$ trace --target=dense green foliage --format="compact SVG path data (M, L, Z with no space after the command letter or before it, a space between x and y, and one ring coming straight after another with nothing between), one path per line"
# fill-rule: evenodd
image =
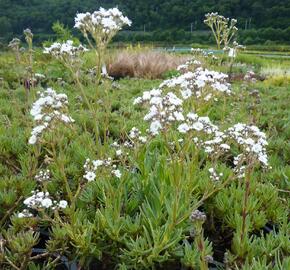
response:
M97 25L94 14L78 15L77 24L91 50L82 46L69 28L59 23L52 25L58 42L51 44L49 40L43 51L34 47L32 34L29 28L23 32L27 47L21 47L23 43L15 37L9 45L10 52L0 52L0 270L67 270L116 269L120 270L165 269L180 270L199 269L283 270L290 268L289 221L289 205L290 149L289 104L290 61L278 52L271 56L243 54L237 42L229 41L236 31L234 19L228 27L226 20L215 14L208 22L213 32L218 48L222 45L225 49L214 53L194 48L191 55L164 52L131 45L122 50L106 47L122 26L131 24L117 8L99 11ZM211 19L224 22L220 27L212 27ZM181 40L186 33L174 30L173 34ZM140 23L136 12L131 17ZM133 10L132 1L125 4ZM29 5L28 1L22 1L22 6ZM271 36L274 30L265 32Z
M144 132L148 128L147 123L143 121L144 109L133 107L132 100L143 92L159 85L159 80L125 79L112 83L105 81L97 89L93 79L86 71L94 66L91 53L84 56L81 72L81 78L87 94L97 109L97 115L92 115L80 97L80 92L67 69L58 62L39 52L34 53L33 71L45 74L46 78L42 83L28 92L19 84L27 75L28 55L25 51L21 56L21 63L17 65L12 53L2 54L0 58L0 142L0 244L0 269L57 269L55 265L72 262L72 269L97 269L208 269L206 264L221 269L265 270L275 269L280 270L289 269L289 245L287 216L289 208L289 179L290 175L289 156L290 117L289 112L289 77L282 72L263 81L254 82L243 80L247 70L254 70L258 75L266 67L289 70L290 62L245 55L239 56L233 70L233 95L210 104L204 111L217 125L227 126L238 122L253 123L268 134L270 170L257 170L251 174L250 194L248 199L245 235L241 237L245 191L244 182L235 178L228 182L232 175L230 157L224 162L217 161L216 167L225 175L217 184L210 179L208 170L213 162L191 142L191 138L183 138L189 142L178 151L180 138L175 129L170 129L164 134L151 139L146 144L126 150L129 154L121 157L125 170L121 179L115 179L105 168L98 171L96 180L89 183L83 179L84 170L83 165L87 157L94 159L113 157L116 163L119 158L111 144L115 141L122 143L128 136L128 132L134 125ZM33 123L29 111L38 91L47 85L53 87L59 92L67 93L69 100L69 112L76 121L72 127L60 126L44 135L42 145L27 145ZM32 218L18 218L17 214L25 208L23 202L38 185L34 178L40 169L50 169L52 176L45 188L58 199L62 198L69 201L69 207L62 211L45 209ZM206 67L228 72L229 68L225 60L218 65L207 58L200 58ZM190 213L198 208L206 214L206 222L189 220ZM108 142L104 141L105 134L99 142L94 135L95 122L99 126L101 135L108 124ZM72 200L63 183L68 183L73 196ZM258 90L259 99L251 94L253 89Z
M221 12L220 14L238 19L238 27L242 29L249 29L241 33L240 40L248 44L265 42L267 40L289 42L290 8L290 2L287 0L265 0L232 1L226 0L219 1L203 0L173 0L169 1L155 0L146 0L142 1L128 0L124 1L68 0L45 0L41 1L35 0L0 0L0 37L6 41L12 38L13 36L22 34L23 29L30 27L36 35L36 40L44 40L50 38L52 33L52 23L58 20L71 27L73 26L73 18L77 12L90 11L97 9L101 6L108 7L118 5L133 22L131 30L140 32L124 33L118 36L117 40L122 41L162 41L205 42L209 42L209 36L205 32L201 35L196 31L205 30L206 26L203 23L205 13L215 11ZM254 30L263 28L262 32ZM191 26L194 32L190 34ZM149 33L143 33L144 30Z

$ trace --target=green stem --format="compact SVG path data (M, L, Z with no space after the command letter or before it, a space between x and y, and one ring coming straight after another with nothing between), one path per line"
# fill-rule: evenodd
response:
M102 55L102 50L100 49L98 50L96 50L97 62L96 71L96 75L97 81L96 80L97 93L98 91L98 86L100 82L101 78L101 70L102 60L101 53Z
M51 143L53 154L53 158L56 163L60 169L61 175L62 175L62 179L64 183L65 189L68 196L70 202L74 201L73 200L73 197L72 192L69 185L68 180L66 176L63 162L59 162L59 160L56 153L55 142L54 142L52 143Z
M87 97L83 87L79 79L79 77L78 72L74 72L72 68L70 66L70 70L71 72L74 77L75 81L77 84L85 101L86 104L91 112L95 111L93 109L93 108L90 103Z
M74 77L74 79L79 88L87 106L89 110L93 117L94 127L94 131L97 143L99 139L99 129L96 121L97 119L97 113L93 106L91 104L87 97L84 89L82 84L79 79L78 73L73 70L71 66L67 65L71 72Z
M248 210L248 203L250 192L250 184L251 166L246 174L245 179L245 190L243 206L242 215L242 226L240 240L241 238L241 244L243 244L243 241L246 234L246 219L248 215L247 208Z
M9 210L8 211L7 210L5 214L0 221L0 227L4 224L6 220L17 207L22 199L23 199L23 196L20 196L19 198Z
M4 257L5 259L12 268L13 266L13 269L20 270L20 268L15 265L7 256Z
M200 234L199 232L196 238L196 244L198 249L200 253L200 269L203 270L208 270L208 266L205 258L206 254L205 253L205 245L203 237L203 230L201 226L200 230Z
M189 212L182 217L180 218L176 224L177 225L181 223L185 220L189 218L188 217L192 211L192 210L196 209L202 205L204 201L205 201L212 196L212 195L221 190L235 178L235 177L233 174L231 177L227 177L229 178L218 187L214 189L210 192L209 193L205 193L201 199L192 207L191 208Z

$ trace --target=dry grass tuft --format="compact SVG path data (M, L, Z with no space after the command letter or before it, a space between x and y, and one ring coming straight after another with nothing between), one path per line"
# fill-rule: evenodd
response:
M151 51L135 52L121 51L114 56L108 59L106 64L107 66L107 70L109 75L115 78L132 77L151 79L155 79L162 78L162 76L165 72L176 69L178 65L183 63L190 57L183 56L179 56L161 52Z

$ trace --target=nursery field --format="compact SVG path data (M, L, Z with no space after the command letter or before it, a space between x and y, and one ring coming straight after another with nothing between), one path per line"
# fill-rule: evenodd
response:
M32 48L32 33L25 29L27 48L20 51L19 41L13 41L13 51L0 52L0 269L32 270L49 269L81 270L88 269L241 269L245 270L290 269L289 215L290 141L290 59L238 53L238 45L229 49L229 53L215 55L197 48L186 54L160 52L145 48L132 46L122 49L106 49L105 45L94 49L93 40L101 42L96 36L86 40L88 49L71 41L49 44L42 48ZM115 10L109 11L100 10L100 16L110 11L125 24L130 23ZM83 31L83 17L77 14L76 26Z
M83 70L82 83L88 97L97 109L96 114L91 114L81 98L79 88L64 67L56 61L39 52L35 56L34 69L36 73L45 74L44 78L28 90L23 86L21 72L25 73L25 63L17 65L11 53L1 53L1 87L0 96L1 124L0 179L1 227L1 269L13 269L8 261L18 266L26 259L28 269L42 269L39 263L48 262L63 265L70 261L95 269L96 265L102 265L103 269L112 269L118 265L120 269L133 268L138 269L145 268L176 269L199 266L199 253L210 259L208 267L221 269L235 265L245 269L287 269L289 265L289 224L287 218L289 208L290 144L290 114L289 110L290 90L290 77L284 73L289 70L290 62L286 60L272 60L240 55L233 70L231 95L200 107L200 114L208 117L216 124L225 128L237 123L254 124L267 135L270 168L251 172L249 199L247 210L247 222L244 239L240 239L243 211L245 186L243 181L236 179L229 180L232 176L231 154L224 156L222 162L213 161L194 145L191 145L192 137L187 138L173 129L168 129L161 135L147 138L146 143L139 144L132 135L132 128L136 127L145 135L149 124L144 120L145 110L133 104L134 99L147 91L158 87L162 80L178 74L173 69L163 73L160 78L145 79L161 75L145 67L141 78L121 78L113 81L104 79L97 89L92 75ZM30 145L28 141L34 123L29 111L38 93L50 86L58 93L66 93L69 102L68 113L76 121L68 125L60 125L45 133L40 145ZM25 209L24 199L30 196L32 190L46 190L56 200L67 200L69 205L66 209L42 210L33 218L19 218L19 213ZM92 177L96 180L89 182L84 177L86 170L83 166L88 158L92 160L105 160L111 158L111 163L123 172L120 179L112 174L108 168L100 169ZM190 219L190 213L197 209L204 212L207 220L201 222L203 229L198 244L194 239L195 225ZM207 58L199 57L205 67L226 72L228 67L211 63ZM47 170L51 171L49 181L35 181L35 176ZM213 166L223 176L216 180L212 179L209 169ZM140 50L128 51L125 54L149 54ZM85 55L84 66L90 67L90 55ZM98 141L94 135L95 125L98 125ZM157 56L149 55L151 63ZM249 70L256 74L247 76ZM273 266L273 260L280 262Z

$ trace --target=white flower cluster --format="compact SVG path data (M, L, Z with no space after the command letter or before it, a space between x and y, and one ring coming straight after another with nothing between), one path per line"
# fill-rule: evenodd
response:
M129 149L131 149L139 145L140 144L144 144L147 142L147 138L146 136L142 136L142 133L138 128L134 127L129 131L128 138L128 139L121 143L119 143L116 141L111 144L111 147L115 148L116 150L115 149L116 160L113 161L116 163L120 161L119 159L121 158L124 160L126 155L127 157L129 154L130 153L126 151Z
M194 131L196 136L193 141L200 146L203 146L206 153L215 154L223 153L228 151L233 147L237 145L242 152L235 158L234 163L237 169L238 175L243 175L243 170L246 168L241 165L246 164L250 161L250 156L261 163L263 167L268 167L268 158L266 150L267 142L265 133L260 131L258 127L252 125L250 126L244 124L238 123L224 131L220 131L218 127L212 123L208 117L200 117L192 112L186 115L186 121L178 126L178 131L183 134ZM210 138L202 139L199 132L212 136Z
M244 155L242 154L240 154L235 157L234 156L234 161L233 161L235 168L234 166L234 171L238 178L244 178L245 176L246 168L246 164L247 160L246 160Z
M96 178L96 172L99 168L100 167L106 167L111 169L111 174L118 178L121 178L122 175L120 170L116 168L118 167L114 164L113 163L111 158L107 158L109 159L101 160L93 160L87 159L84 165L85 175L84 173L83 178L87 180L89 182L94 181Z
M66 42L62 43L57 42L53 43L50 47L45 47L43 52L46 54L50 54L55 57L57 58L64 57L76 57L83 53L83 52L88 51L85 47L81 45L77 46L74 46L72 40L67 40Z
M199 48L191 48L191 52L194 54L204 54L205 52L203 49Z
M148 102L152 99L150 98L157 97L161 97L162 93L162 90L158 89L155 89L155 88L150 91L144 91L142 95L142 96L135 98L133 102L134 105L143 103Z
M247 160L250 155L254 157L261 162L264 167L268 167L268 158L266 150L266 147L268 144L266 140L266 136L264 132L260 131L259 128L253 125L250 126L245 124L238 123L231 127L225 132L228 138L232 139L242 148L243 152L242 156L239 156L236 160L237 165L244 156Z
M170 123L176 121L183 121L184 117L182 113L182 107L183 101L174 94L175 93L170 92L163 96L162 95L162 90L158 89L154 89L150 91L145 91L141 97L137 97L134 101L133 104L149 103L150 106L149 111L144 118L145 121L151 121L150 128L149 130L152 135L156 135Z
M213 53L212 51L208 51L198 48L191 48L191 53L196 57L200 57L205 58L212 57L214 59L218 59Z
M38 174L35 176L35 180L39 182L44 182L50 180L50 170L46 169L48 170L40 170Z
M129 138L135 143L138 142L142 143L146 143L147 142L147 138L146 136L142 136L142 134L140 130L138 128L134 127L130 130L129 134Z
M248 81L254 83L257 81L255 72L251 70L250 71L246 71L248 72L246 73L243 79L246 81Z
M178 126L178 131L181 133L186 133L192 130L198 131L202 131L206 133L207 134L211 134L218 131L218 127L212 124L209 118L210 117L200 117L196 114L192 112L191 112L187 114L186 118L186 122L185 122Z
M114 35L126 25L131 25L131 21L125 16L122 13L118 8L112 8L107 10L101 7L99 10L92 13L87 12L85 13L78 13L75 18L75 27L81 30L86 37L89 32L95 40L102 44L97 45L107 44Z
M219 173L219 175L213 167L209 168L208 170L210 174L210 179L215 182L215 181L219 181L220 179L221 176L222 178L223 174L224 173Z
M33 217L33 214L28 211L30 210L26 209L25 209L21 212L17 214L18 218L24 218Z
M204 16L207 18L203 22L212 28L216 28L216 31L220 31L218 30L221 29L223 30L219 33L222 35L222 39L226 46L230 41L231 39L238 30L238 29L235 25L237 24L237 20L232 18L233 19L230 19L218 14L217 12L211 12L213 13L208 13Z
M182 107L183 101L177 97L174 93L170 92L164 96L160 96L154 95L150 98L149 102L150 106L149 112L145 115L144 120L151 122L149 131L153 136L159 134L159 131L164 129L173 122L178 121L183 121L184 117L182 113Z
M32 191L32 196L29 197L25 199L23 203L27 207L34 210L47 209L51 208L53 210L58 209L62 209L66 208L68 204L66 200L59 200L61 201L52 200L50 196L49 192L44 192L36 190L37 191ZM20 218L25 217L29 217L33 216L29 211L28 209L25 209L17 215Z
M194 132L195 137L193 139L194 143L199 146L203 147L206 153L219 153L228 151L230 148L229 144L224 143L226 136L224 133L219 130L218 126L214 125L210 120L209 117L205 116L201 117L193 112L189 112L186 117L186 121L178 126L178 131L183 134L190 132Z
M193 142L199 147L204 149L206 153L210 154L212 158L220 158L230 151L233 147L238 146L243 152L234 160L235 170L238 176L243 175L243 171L250 163L249 157L253 157L265 167L267 167L268 163L266 148L267 143L265 134L256 127L243 124L238 124L231 127L224 131L221 131L218 126L214 125L207 116L200 117L196 113L192 112L187 113L185 118L185 101L194 94L197 97L201 97L204 90L210 88L218 92L229 94L231 93L230 86L227 82L227 75L219 72L211 71L199 67L193 72L187 72L177 77L164 81L158 88L143 92L142 96L135 98L133 105L146 103L150 105L149 112L145 115L144 120L151 121L149 131L153 136L159 134L161 130L164 130L173 123L179 123L177 130L182 134L192 133ZM180 98L173 92L166 92L167 88L172 89L179 87L182 98ZM219 180L220 175L213 170L210 170L212 180ZM214 93L212 92L207 92L203 99L208 101ZM133 138L141 135L134 128L131 132ZM183 138L177 141L182 142Z
M14 38L9 42L8 47L12 49L13 50L17 50L18 52L19 48L19 47L21 43L20 39L16 38Z
M196 98L203 97L207 101L213 97L215 93L213 92L231 94L230 84L227 83L228 75L226 74L197 67L194 72L189 71L179 76L166 80L161 83L157 89L153 89L150 91L145 91L141 97L137 97L132 104L139 104L145 102L151 101L151 99L156 99L161 97L162 91L166 88L174 88L179 87L182 99L186 100L194 94ZM200 65L200 62L192 62L196 65ZM190 65L190 61L189 64L186 64L180 68ZM215 92L208 91L212 89Z
M227 81L228 75L214 71L212 71L199 67L193 72L187 72L177 77L171 78L173 79L166 80L159 86L161 89L167 87L171 88L180 87L180 92L183 99L187 99L193 95L197 98L202 98L206 101L210 100L216 93L220 93L231 94L230 85Z
M228 151L232 148L231 147L229 144L225 143L226 138L227 138L224 132L217 130L211 135L213 135L212 139L206 140L203 143L202 141L202 146L203 146L206 153L217 154L217 155Z
M35 82L36 84L44 80L45 80L46 76L43 74L39 73L35 73L34 76Z
M110 174L120 179L122 176L122 171L126 170L127 172L130 168L130 162L127 158L129 155L128 149L131 149L137 147L141 144L145 144L147 141L147 137L142 135L142 132L138 128L134 127L128 132L128 139L121 143L116 141L115 141L110 145L115 151L115 155L113 159L110 157L106 159L102 159L94 160L86 159L84 166L85 173L83 176L83 178L90 182L95 180L97 175L97 171L101 169L101 168L105 168Z
M179 71L183 73L189 71L189 69L191 69L193 67L200 66L201 64L202 63L198 60L194 59L190 59L188 60L183 64L178 66L177 69Z
M34 119L37 124L33 129L31 133L31 136L29 140L29 144L36 144L43 131L53 127L53 123L60 121L64 123L73 123L74 121L72 118L64 113L67 109L68 102L66 94L57 94L52 88L48 88L48 89L40 93L39 99L34 103L30 112Z
M213 22L217 19L221 21L219 22L227 25L230 21L230 23L232 26L236 25L237 21L236 19L231 19L223 17L225 16L220 15L216 12L210 12L212 13L208 13L204 16L207 18L203 21L206 23L207 22Z
M229 47L229 44L236 34L238 30L237 26L236 28L237 20L235 19L230 19L220 15L217 13L209 13L205 15L206 19L205 18L204 23L208 25L211 29L212 31L219 49L221 44L223 43L225 48ZM233 49L230 49L229 57L235 57L236 53L236 49L232 48Z
M160 130L165 129L167 125L176 122L184 121L183 110L183 102L193 96L196 98L203 98L204 101L208 101L215 97L216 93L224 93L229 94L231 93L230 84L226 81L228 77L226 74L208 70L198 66L194 72L187 72L181 75L165 81L159 85L159 87L150 91L145 91L142 96L136 98L133 103L135 105L145 103L149 103L150 107L149 112L145 115L144 120L151 122L149 131L153 135L159 134ZM174 92L163 93L169 89L179 90L181 97L179 98Z
M206 219L206 217L205 213L198 210L194 210L191 214L190 216L190 220L193 222L202 221L203 223Z

